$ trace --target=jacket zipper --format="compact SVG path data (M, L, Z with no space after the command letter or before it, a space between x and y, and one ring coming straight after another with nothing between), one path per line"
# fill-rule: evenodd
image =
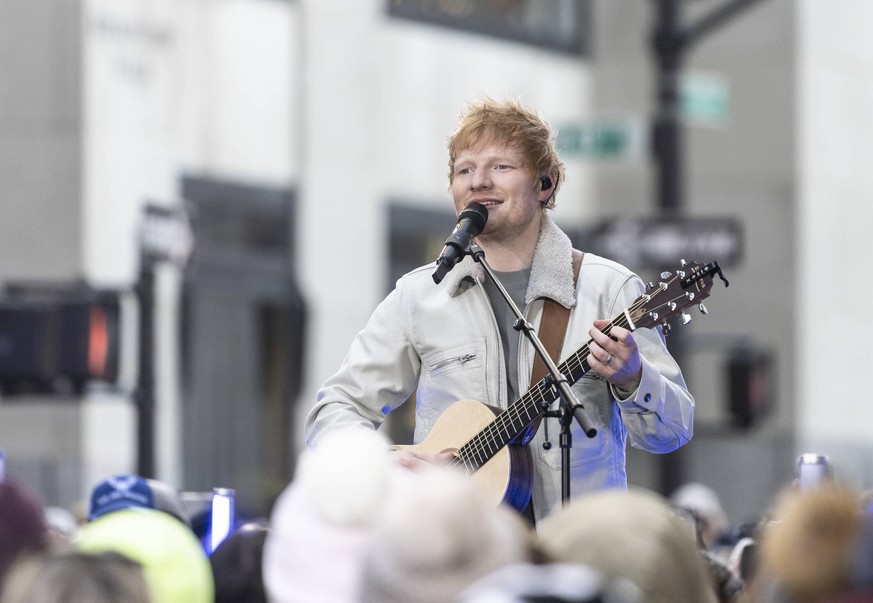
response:
M430 366L431 371L435 371L452 364L462 365L476 358L476 353L469 353L464 355L456 357L443 360L434 364Z

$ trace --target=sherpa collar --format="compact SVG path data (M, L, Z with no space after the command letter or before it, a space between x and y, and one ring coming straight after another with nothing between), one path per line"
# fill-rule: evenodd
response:
M538 240L534 252L529 283L525 299L526 304L541 297L548 297L568 308L574 307L576 299L572 267L572 244L569 239L552 220L548 214L544 214ZM446 285L452 295L457 295L464 280L472 278L481 281L486 278L484 269L469 255L445 277Z

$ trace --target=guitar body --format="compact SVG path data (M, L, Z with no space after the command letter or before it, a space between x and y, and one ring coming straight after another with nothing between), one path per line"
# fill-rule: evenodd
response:
M490 501L495 506L501 503L509 504L520 512L524 511L531 497L533 472L531 452L526 446L508 445L503 447L487 462L471 476L485 491ZM493 422L495 417L502 411L473 400L461 400L451 405L439 418L426 438L420 444L395 446L399 449L433 453L448 452L455 452L479 432Z

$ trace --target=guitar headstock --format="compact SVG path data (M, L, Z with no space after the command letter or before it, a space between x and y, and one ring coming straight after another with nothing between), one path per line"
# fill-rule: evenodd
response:
M697 263L686 263L683 259L680 268L674 272L662 272L660 282L647 284L646 291L627 311L635 327L651 328L660 324L666 336L671 330L668 320L678 315L682 316L682 325L691 322L691 316L683 311L693 305L697 305L702 314L707 314L707 310L701 302L709 296L714 276L718 275L725 285L729 285L717 262L711 262L705 265Z

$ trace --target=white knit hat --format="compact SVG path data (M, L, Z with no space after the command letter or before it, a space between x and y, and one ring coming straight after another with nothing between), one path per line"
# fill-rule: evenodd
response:
M357 601L362 549L371 524L387 494L391 467L386 440L374 432L362 428L326 433L314 449L305 451L300 458L295 479L278 498L273 508L270 531L264 544L263 573L266 592L271 603L308 603L314 601L344 603Z
M506 507L495 508L479 489L478 483L456 469L440 466L435 466L415 473L406 472L402 480L397 481L384 511L378 519L364 554L361 601L367 603L441 603L455 599L464 588L493 571L512 563L524 562L530 557L527 527L518 514Z

